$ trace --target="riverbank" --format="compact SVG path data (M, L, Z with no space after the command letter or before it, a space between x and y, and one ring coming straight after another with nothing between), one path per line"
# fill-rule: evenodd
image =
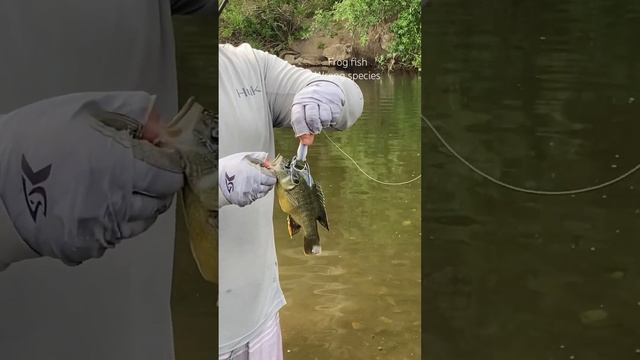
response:
M246 0L232 2L222 15L220 22L220 42L238 44L246 42L255 47L277 55L292 64L304 67L334 67L344 70L363 69L362 68L392 71L400 70L417 72L421 70L420 47L420 2L416 0L405 0L394 4L383 0L356 0L326 1L320 0L302 4L283 0L272 1L266 3Z
M390 58L386 63L379 60L389 57L388 52L393 37L389 32L381 31L371 37L364 46L348 32L344 31L333 36L327 36L323 34L314 34L307 39L303 39L292 42L288 49L281 51L277 55L294 65L304 67L334 67L341 70L349 71L357 69L383 69L389 71L403 70L408 71L419 71L416 67L396 62L394 58Z

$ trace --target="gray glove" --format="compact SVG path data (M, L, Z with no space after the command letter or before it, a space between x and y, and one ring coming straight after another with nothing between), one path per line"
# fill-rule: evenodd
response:
M122 240L139 234L151 226L159 215L169 208L174 194L183 186L183 176L179 162L167 154L166 159L162 154L169 151L160 149L145 141L134 139L129 132L116 130L99 122L100 115L109 114L145 122L153 106L155 97L143 92L113 92L72 94L40 101L17 110L0 118L0 196L19 235L39 255L57 258L70 265L78 264L87 259L101 256L107 248L111 248Z
M264 197L273 187L276 183L276 178L272 171L265 168L261 165L267 160L268 154L264 152L243 152L227 156L219 160L219 188L222 196L219 196L220 207L230 204L234 204L243 207L252 203L258 199Z
M294 98L291 113L291 123L296 137L306 134L316 134L320 133L322 129L334 126L341 116L345 101L345 96L341 88L337 85L329 81L319 80L312 83L305 87L296 94Z

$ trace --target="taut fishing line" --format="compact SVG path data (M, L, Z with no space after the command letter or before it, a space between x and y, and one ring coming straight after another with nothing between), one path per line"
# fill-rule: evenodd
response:
M582 188L558 191L550 191L530 189L520 187L508 184L493 177L478 169L456 152L443 137L431 122L424 116L421 117L438 139L447 149L455 157L473 171L484 178L498 185L514 191L530 194L539 195L549 195L553 196L558 195L573 195L598 190L614 184L630 176L639 170L640 170L640 164L637 165L621 175L605 182L592 186Z
M375 178L370 175L359 166L359 164L336 143L325 133L327 132L322 132L329 141L347 158L355 165L358 170L368 178L373 181L380 184L384 185L393 186L397 186L409 184L418 180L422 177L419 175L414 178L413 179L401 182L387 182L379 180Z

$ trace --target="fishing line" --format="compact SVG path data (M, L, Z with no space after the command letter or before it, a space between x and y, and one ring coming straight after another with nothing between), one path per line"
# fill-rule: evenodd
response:
M519 192L537 195L549 195L553 196L558 195L572 195L594 191L610 186L630 176L639 170L640 170L640 164L637 165L623 174L608 181L592 186L582 188L557 191L552 191L529 189L516 186L505 183L478 169L456 152L443 137L429 120L425 116L421 116L424 121L433 132L441 143L445 146L450 153L477 174L494 183L505 188Z
M375 178L370 175L359 166L359 164L336 143L325 133L327 132L322 132L327 139L346 157L355 165L358 170L368 178L373 181L382 185L395 186L405 185L416 181L420 179L422 175L419 175L413 179L401 182L387 182L379 180Z
M217 14L218 18L219 18L225 8L228 3L228 0L223 0L219 5L218 9L218 13Z

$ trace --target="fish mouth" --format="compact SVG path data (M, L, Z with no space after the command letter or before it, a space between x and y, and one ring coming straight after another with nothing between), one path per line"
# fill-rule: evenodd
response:
M283 156L279 154L270 162L272 168L274 168L278 166L280 166L283 161Z
M269 168L277 172L284 172L288 175L291 171L291 165L290 160L286 159L286 158L279 154L268 164Z

